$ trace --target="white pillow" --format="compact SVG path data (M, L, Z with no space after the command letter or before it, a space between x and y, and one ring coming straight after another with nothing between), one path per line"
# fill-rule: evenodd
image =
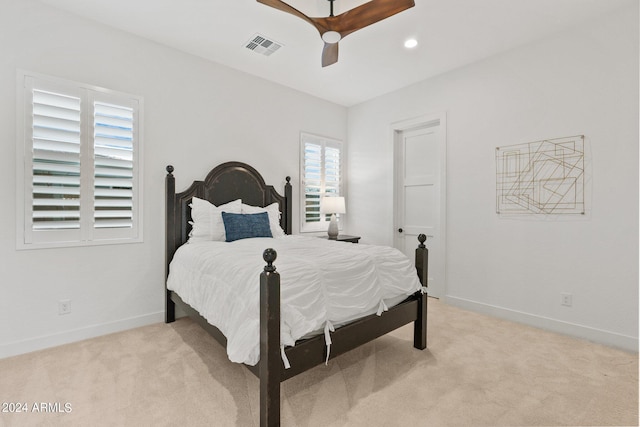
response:
M217 207L205 200L193 197L191 202L192 228L188 242L215 241L225 241L225 229L221 214L222 212L237 213L241 213L241 198Z
M242 213L246 214L250 214L266 212L268 213L269 220L271 233L274 238L286 236L283 230L280 226L280 219L281 213L279 210L279 205L277 202L265 207L258 207L249 205L241 203Z

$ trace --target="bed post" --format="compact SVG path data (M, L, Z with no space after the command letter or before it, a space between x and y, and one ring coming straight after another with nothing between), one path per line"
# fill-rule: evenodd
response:
M421 350L425 349L427 346L427 294L420 291L418 294L418 316L414 324L414 347ZM418 276L423 287L427 287L428 269L428 250L424 244L427 238L425 234L421 234L417 237L420 243L415 253L415 263Z
M290 182L292 177L288 176L286 178L285 190L284 188L286 203L285 201L286 217L285 230L285 234L289 235L292 234L292 205L293 201L292 196L292 186Z
M280 343L280 276L273 264L277 256L276 251L270 248L264 251L263 258L267 263L260 277L260 356L259 367L260 389L260 427L280 426L280 386L281 374Z
M166 287L166 282L169 272L169 264L176 250L175 221L175 179L172 173L175 169L171 164L166 167L167 174L165 183L166 199L166 215L165 222L166 226L165 269L165 323L170 323L175 321L175 304L170 297L170 292Z

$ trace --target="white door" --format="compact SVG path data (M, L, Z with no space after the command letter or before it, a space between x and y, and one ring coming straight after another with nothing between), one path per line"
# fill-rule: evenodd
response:
M429 251L428 276L428 294L441 299L445 294L444 217L445 200L444 181L445 175L446 129L442 119L437 119L423 122L406 129L395 127L394 155L395 173L395 203L394 216L395 232L394 245L411 259L415 260L415 249L419 243L417 239L419 234L424 234L428 237L425 243Z

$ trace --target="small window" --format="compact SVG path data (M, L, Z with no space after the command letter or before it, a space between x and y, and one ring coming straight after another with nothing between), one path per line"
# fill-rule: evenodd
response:
M326 231L331 215L321 215L320 210L320 199L325 196L338 196L343 195L342 168L342 142L336 140L309 134L301 133L301 198L301 232Z
M19 248L71 246L111 243L137 242L142 240L141 165L142 138L141 134L142 98L86 85L22 72L19 76L20 87L18 123L18 230L17 243Z

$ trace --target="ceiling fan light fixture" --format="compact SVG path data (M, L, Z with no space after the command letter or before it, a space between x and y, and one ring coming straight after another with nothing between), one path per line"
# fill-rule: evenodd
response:
M322 34L322 36L324 42L334 44L332 43L337 43L341 40L342 36L338 32L334 31L328 31Z

